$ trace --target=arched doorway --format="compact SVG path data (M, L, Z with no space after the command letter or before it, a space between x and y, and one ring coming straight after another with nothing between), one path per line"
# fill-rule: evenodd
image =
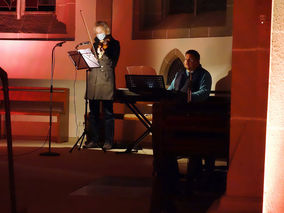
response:
M175 48L167 54L162 63L161 68L159 72L160 75L163 75L166 85L170 85L170 84L174 77L176 73L179 69L183 67L183 62L185 59L185 58L181 51L176 48Z

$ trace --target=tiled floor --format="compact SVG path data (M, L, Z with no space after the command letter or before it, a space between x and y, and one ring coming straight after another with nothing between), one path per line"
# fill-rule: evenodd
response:
M67 213L112 212L152 212L162 212L160 207L164 207L176 212L205 212L208 207L220 194L222 185L218 188L215 183L222 183L223 179L223 175L215 176L216 180L209 183L205 180L201 180L195 183L190 186L186 181L180 181L177 193L165 197L160 182L153 178L152 173L152 159L151 150L138 151L139 154L117 154L114 152L104 152L100 150L75 150L71 153L68 152L74 143L56 144L52 144L52 150L61 154L57 157L46 157L38 155L47 150L41 148L42 142L14 141L14 148L16 189L18 213L44 213L50 212ZM9 211L8 168L5 141L1 141L0 152L0 212L5 213ZM181 159L180 164L181 171L185 170L186 161ZM191 187L191 191L187 190Z

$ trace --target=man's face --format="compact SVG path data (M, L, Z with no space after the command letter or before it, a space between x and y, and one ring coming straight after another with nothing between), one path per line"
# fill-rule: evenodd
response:
M186 54L185 56L184 67L189 70L192 71L193 71L198 67L200 63L194 56L190 54Z

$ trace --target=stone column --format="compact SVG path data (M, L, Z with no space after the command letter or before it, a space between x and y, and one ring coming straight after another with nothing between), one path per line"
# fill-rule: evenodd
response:
M272 29L271 35L272 40L271 47L271 64L269 76L269 84L268 107L267 127L266 148L264 190L264 200L263 211L264 213L273 212L284 212L284 170L282 166L284 162L284 47L284 4L283 0L273 0L273 6Z
M227 179L227 189L225 195L211 207L210 212L251 213L262 211L264 168L266 133L267 109L268 87L269 65L270 48L271 10L272 0L239 0L234 2L233 33L232 79L231 98L231 120L230 143L230 161Z

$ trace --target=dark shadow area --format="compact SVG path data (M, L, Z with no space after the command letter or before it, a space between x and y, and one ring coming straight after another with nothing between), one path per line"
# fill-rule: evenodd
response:
M154 213L167 212L186 213L184 212L193 213L203 213L207 212L210 207L213 203L215 201L221 197L225 191L226 187L226 177L227 171L222 167L216 167L213 173L210 174L210 175L204 172L200 175L198 179L192 180L188 180L185 175L180 175L178 182L160 177L155 177L153 180L151 206L151 210L150 212Z
M204 37L229 36L232 34L232 11L231 2L227 0L174 0L159 0L155 1L147 0L135 0L133 10L133 39L139 39L176 38Z
M155 1L154 6L152 1L147 1L143 1L141 8L144 8L140 12L140 20L142 21L141 30L152 28L150 29L169 29L184 26L182 27L197 26L221 26L225 24L226 18L226 0L199 0L195 2L194 0L173 0Z
M19 213L27 212L30 213L46 213L50 212L59 213L71 213L116 212L133 213L131 212L143 213L148 212L150 203L152 174L151 169L152 156L140 155L118 155L113 152L109 152L105 153L101 151L91 150L74 151L71 155L68 148L54 148L54 151L60 153L60 157L43 157L38 154L45 150L43 147L44 141L39 141L35 147L14 147L16 189L18 204L17 208ZM1 212L9 212L8 180L7 157L6 150L1 140L0 153L0 169L1 173L0 182L0 196ZM15 144L20 145L24 141L19 141Z
M23 141L15 141L14 153L15 163L16 188L18 204L17 208L19 213L27 212L30 213L46 213L50 212L59 213L79 213L107 212L140 213L151 212L155 213L164 212L199 213L204 212L208 209L212 202L218 198L223 192L225 176L223 172L221 172L222 168L216 167L214 173L209 177L203 174L199 180L189 183L183 175L180 176L175 188L166 179L152 176L152 165L153 157L148 155L138 155L134 154L124 155L118 155L113 152L108 151L107 153L97 150L87 150L75 151L71 154L68 152L69 148L54 148L55 151L60 153L60 157L45 157L38 155L46 148L43 148L44 141L29 144L35 146L23 147ZM7 153L1 140L0 155L0 172L1 170L0 185L1 189L0 196L1 212L9 212L8 188Z
M200 213L207 212L211 205L215 201L225 192L226 186L226 178L228 165L230 130L230 98L228 95L224 97L209 96L209 98L203 102L177 103L166 101L159 103L155 103L153 107L153 150L154 158L153 165L156 176L153 187L152 212L185 212L182 210L187 209L187 212ZM188 159L185 166L186 168L182 173L179 160ZM155 193L161 194L157 197Z
M202 27L217 26L221 26L225 25L226 18L226 14L224 12L220 11L211 11L200 14L199 16L194 16L194 14L183 13L177 14L171 14L167 16L167 17L157 24L153 25L145 25L145 28L142 28L142 30L157 29L168 29L185 28Z
M175 77L176 73L180 71L180 70L184 68L183 62L178 58L174 60L170 66L169 69L167 77L166 85L170 85L173 80Z
M216 84L215 89L217 91L231 91L231 84L232 74L232 70L229 70L227 75L219 80Z
M226 10L226 0L197 0L195 4L195 1L193 0L170 0L169 3L169 14L189 13L194 13L195 8L200 13L202 13L210 11L222 10Z

